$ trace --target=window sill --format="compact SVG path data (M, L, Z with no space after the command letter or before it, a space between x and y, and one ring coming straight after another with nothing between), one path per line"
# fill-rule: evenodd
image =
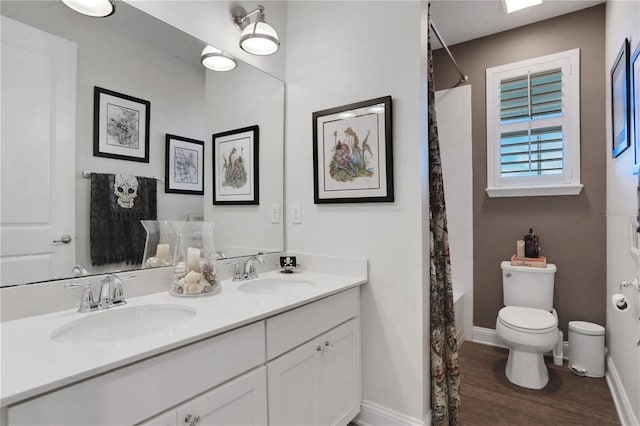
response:
M579 195L584 185L580 184L564 184L562 185L534 186L520 187L488 187L485 190L490 198L509 197L521 197L544 196L554 196Z

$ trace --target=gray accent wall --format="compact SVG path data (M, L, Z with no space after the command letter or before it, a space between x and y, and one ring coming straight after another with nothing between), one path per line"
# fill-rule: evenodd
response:
M509 259L515 251L516 240L521 239L531 226L541 239L541 254L557 266L554 304L559 316L559 323L567 338L567 323L573 319L605 324L606 298L606 159L610 154L605 132L605 29L605 5L597 6L493 35L451 46L450 50L466 74L472 87L473 249L474 326L494 329L498 310L503 306L500 261ZM582 192L577 196L489 198L486 192L486 125L485 72L487 68L566 50L580 47L581 61L581 154ZM437 90L453 87L460 79L444 49L434 51L434 73Z

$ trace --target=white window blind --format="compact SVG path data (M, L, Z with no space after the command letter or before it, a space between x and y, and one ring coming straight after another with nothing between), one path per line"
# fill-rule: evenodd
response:
M539 188L561 185L572 185L581 189L579 166L579 50L569 51L497 67L487 69L487 167L488 191L490 196L549 195L541 192ZM534 186L536 191L526 191ZM519 193L511 188L522 189ZM496 194L505 189L511 190Z

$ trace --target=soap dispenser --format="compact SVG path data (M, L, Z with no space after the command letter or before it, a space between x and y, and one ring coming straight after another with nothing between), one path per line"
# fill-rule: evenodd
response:
M539 240L536 234L533 233L533 229L531 227L528 234L524 236L525 248L525 257L530 258L539 258Z

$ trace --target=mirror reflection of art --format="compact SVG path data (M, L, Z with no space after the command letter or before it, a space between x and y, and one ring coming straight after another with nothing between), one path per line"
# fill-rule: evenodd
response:
M213 205L219 205L259 204L258 156L259 152L259 126L251 126L243 128L219 133L213 135Z
M391 97L387 96L313 113L314 195L314 203L392 202L394 198L393 190L391 111Z
M149 140L150 102L137 98L105 89L95 86L94 91L94 156L149 163Z
M625 38L622 46L615 60L610 72L611 84L612 150L612 157L614 158L618 156L630 146L630 138L629 134L630 124L630 112L631 100L630 96L629 63L629 40Z
M166 134L165 171L165 193L174 193L200 195L204 194L204 141Z

